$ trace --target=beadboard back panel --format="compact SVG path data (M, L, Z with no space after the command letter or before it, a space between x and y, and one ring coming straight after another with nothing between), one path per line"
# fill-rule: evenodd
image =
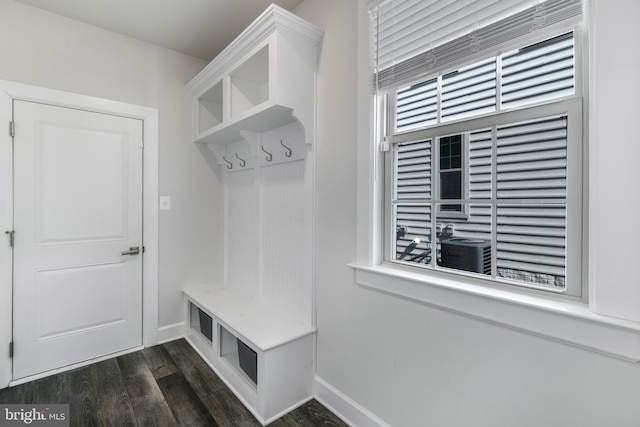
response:
M260 149L252 154L245 142L240 141L226 146L226 158L235 160L235 153L241 152L240 158L247 160L243 168L236 160L231 168L224 167L225 193L225 284L228 288L248 294L275 311L288 315L308 325L313 326L313 288L312 271L313 229L312 225L313 209L313 152L304 141L304 130L296 123L283 126L256 136L255 141Z
M260 247L259 226L260 207L254 169L245 169L225 174L225 242L224 246L225 266L225 282L228 287L247 294L257 296L259 291L259 251Z
M305 184L304 180L305 170L304 159L261 168L261 204L262 208L261 223L262 232L261 253L261 296L265 303L280 311L284 311L299 319L309 322L311 318L311 289L308 276L308 266L309 252L311 247L308 234L308 220L305 209L306 203Z

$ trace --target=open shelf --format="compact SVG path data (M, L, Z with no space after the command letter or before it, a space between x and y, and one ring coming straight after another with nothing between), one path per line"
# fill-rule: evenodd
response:
M220 349L220 355L221 359L228 363L233 370L243 378L255 392L258 384L257 369L257 352L251 349L247 345L221 325L219 325Z
M208 130L217 126L223 122L223 90L222 81L220 81L214 85L201 96L198 99L197 106L198 122L199 126L198 133Z
M213 322L211 316L210 316L191 302L189 304L189 310L190 326L191 330L201 337L201 338L209 343L213 343Z
M232 120L216 126L206 131L201 133L196 137L195 142L219 145L225 145L243 139L242 132L246 131L260 133L294 122L295 120L292 116L292 109L268 102L257 106Z
M239 67L230 73L230 97L231 117L232 119L253 108L269 100L269 46L267 45L240 65Z

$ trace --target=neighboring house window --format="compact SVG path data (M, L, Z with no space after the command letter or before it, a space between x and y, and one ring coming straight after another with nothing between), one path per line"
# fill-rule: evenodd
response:
M377 121L385 138L386 163L385 204L386 212L385 261L455 274L472 275L500 284L524 286L580 297L582 288L582 158L583 144L581 52L580 34L581 2L577 0L550 0L522 10L522 2L504 1L503 18L486 26L470 25L473 32L447 38L448 25L432 21L437 15L449 20L439 0L417 1L389 0L380 4L373 19L376 92L381 108ZM426 35L430 41L406 42L417 28L431 25L438 27ZM503 35L517 26L523 27L508 38ZM423 24L416 16L422 10L428 18ZM416 43L424 44L413 57L405 52L416 52ZM433 47L438 36L445 41ZM389 52L399 50L400 58ZM405 42L411 49L399 46Z
M464 135L459 134L455 135L445 136L439 138L439 162L440 198L444 200L448 199L459 200L464 199L465 178L464 180L465 173L468 169L467 165L463 163L463 153L467 151L463 147L463 141ZM440 204L440 211L443 213L463 213L463 204Z

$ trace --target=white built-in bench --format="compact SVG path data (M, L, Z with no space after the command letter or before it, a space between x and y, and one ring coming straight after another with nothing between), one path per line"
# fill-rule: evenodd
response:
M185 338L262 423L267 424L312 398L313 358L313 344L315 340L315 329L298 320L279 313L260 303L254 298L214 283L184 288L185 314ZM241 358L248 366L241 367Z

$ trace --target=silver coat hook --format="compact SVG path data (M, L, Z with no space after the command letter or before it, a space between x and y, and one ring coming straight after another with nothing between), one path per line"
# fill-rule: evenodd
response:
M227 163L227 169L232 169L233 166L232 162L228 161L225 157L226 156L222 156L223 160Z
M240 161L240 165L241 167L245 167L246 163L244 159L240 158L236 152L235 157L238 158Z
M282 140L280 140L280 144L288 151L285 152L285 156L287 157L291 157L292 155L292 150L284 144Z
M261 145L261 150L267 154L266 159L269 162L273 161L272 160L272 154L265 150L263 145Z

